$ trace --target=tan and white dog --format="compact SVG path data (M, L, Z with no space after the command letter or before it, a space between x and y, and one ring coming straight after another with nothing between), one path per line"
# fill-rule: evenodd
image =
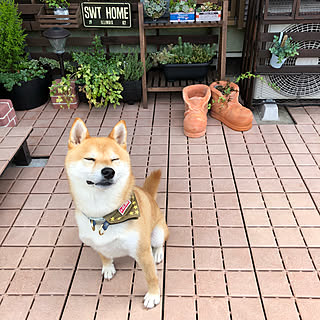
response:
M105 279L111 280L116 272L113 262L113 258L129 256L135 259L143 270L148 286L148 291L144 298L144 307L151 308L160 303L160 292L155 263L160 263L163 258L163 245L168 237L168 230L164 217L155 200L161 175L161 170L152 172L145 182L142 188L137 187L132 173L129 155L126 149L127 129L124 121L118 122L108 137L91 137L83 121L77 117L71 129L68 144L68 151L65 161L65 166L73 199L75 204L76 210L75 214L81 241L90 246L97 251L102 261L102 273Z

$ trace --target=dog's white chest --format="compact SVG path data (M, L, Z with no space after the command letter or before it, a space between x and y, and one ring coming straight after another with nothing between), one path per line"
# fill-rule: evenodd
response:
M103 235L99 235L99 227L97 224L95 231L92 230L89 220L85 217L83 215L77 214L76 217L79 229L79 236L82 242L91 247L95 250L99 252L103 255L108 258L114 258L126 256L130 256L135 258L139 240L139 233L133 230L128 230L128 226L126 222L120 224L110 225Z

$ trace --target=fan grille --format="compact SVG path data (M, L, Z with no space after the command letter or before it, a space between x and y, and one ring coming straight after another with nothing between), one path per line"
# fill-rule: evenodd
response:
M279 88L278 92L285 96L291 97L292 96L297 97L301 97L315 94L320 92L320 74L291 74L283 75L275 74L268 77L270 82L275 85ZM289 26L283 30L284 33L305 32L320 32L320 24L314 24L298 24ZM313 40L307 40L303 41L297 41L301 49L320 49L320 42ZM297 56L286 59L284 65L289 66L293 66L296 64ZM320 58L318 58L318 65L320 65Z

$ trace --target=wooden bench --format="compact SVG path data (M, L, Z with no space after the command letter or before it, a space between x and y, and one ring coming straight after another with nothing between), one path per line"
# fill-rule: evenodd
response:
M31 162L31 158L27 143L27 139L32 131L32 127L0 127L0 176L6 168L12 159L17 165L27 165Z

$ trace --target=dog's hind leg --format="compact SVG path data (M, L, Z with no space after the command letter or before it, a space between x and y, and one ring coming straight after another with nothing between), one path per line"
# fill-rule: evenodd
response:
M153 255L155 263L160 263L163 259L164 255L163 248L164 243L167 239L169 234L168 229L168 228L165 222L164 217L162 217L162 218L155 227L152 232L151 239L151 243Z
M101 253L98 252L99 255L101 259L103 265L102 270L102 274L106 280L111 280L116 273L116 270L113 263L113 260L109 258L104 257Z

